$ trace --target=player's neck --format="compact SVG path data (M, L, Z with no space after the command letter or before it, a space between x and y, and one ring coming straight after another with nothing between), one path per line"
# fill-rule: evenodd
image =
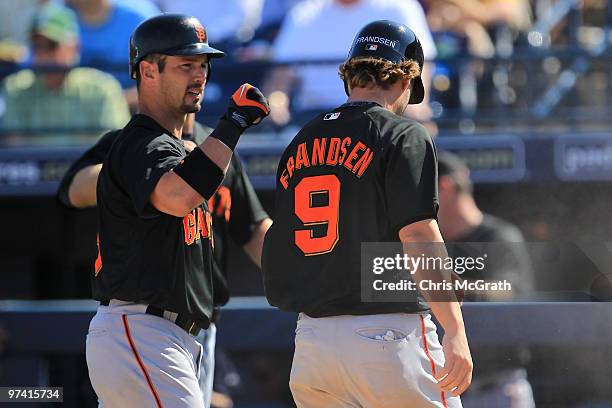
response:
M182 139L182 132L185 121L187 115L182 113L175 113L155 104L149 104L145 102L140 102L138 112L151 117L160 125L178 139Z
M378 87L369 87L365 88L353 88L347 102L366 101L377 103L387 110L393 111L400 95L394 89L384 90Z

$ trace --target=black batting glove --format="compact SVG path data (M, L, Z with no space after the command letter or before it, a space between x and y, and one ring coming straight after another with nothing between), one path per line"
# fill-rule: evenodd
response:
M257 124L270 113L270 108L267 100L259 89L247 83L245 83L236 90L232 97L227 111L223 118L232 122L243 130L255 124Z
M247 83L242 85L231 97L229 106L227 112L221 117L217 126L210 136L219 140L233 151L242 133L249 127L258 123L270 113L268 102L262 93L255 87Z

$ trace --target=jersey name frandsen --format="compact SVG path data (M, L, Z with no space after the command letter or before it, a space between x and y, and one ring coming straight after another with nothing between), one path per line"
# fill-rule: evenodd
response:
M337 137L328 138L323 137L314 139L312 145L312 149L310 152L305 141L297 146L295 154L290 156L284 165L284 168L279 178L281 184L286 190L288 187L288 181L296 172L303 168L325 165L328 166L344 166L347 170L352 172L358 179L362 176L372 161L373 155L373 150L361 141L354 143L350 137L341 138Z

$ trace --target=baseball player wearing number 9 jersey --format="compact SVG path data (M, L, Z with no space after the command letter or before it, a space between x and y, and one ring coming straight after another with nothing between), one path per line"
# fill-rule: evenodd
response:
M271 304L285 310L299 313L290 387L298 408L362 407L367 408L461 407L460 395L471 383L472 362L459 304L450 291L445 302L424 291L412 302L361 302L360 250L363 242L402 242L406 253L410 255L409 245L415 243L443 243L437 224L437 163L435 146L423 126L402 116L408 103L422 103L424 90L420 74L424 63L421 45L413 32L404 25L389 21L375 21L364 27L356 36L346 62L339 67L349 101L332 111L321 114L303 127L284 152L277 173L275 221L266 236L262 261L266 296ZM429 311L434 314L445 330L443 345L439 342ZM447 256L442 245L428 245L428 256ZM423 271L416 271L414 280L424 280Z

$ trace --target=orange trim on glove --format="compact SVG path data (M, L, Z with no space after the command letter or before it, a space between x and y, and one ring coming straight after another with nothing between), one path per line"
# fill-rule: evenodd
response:
M234 103L239 106L251 106L256 107L262 110L266 115L269 114L269 108L262 104L252 100L247 97L248 92L253 86L247 83L241 86L232 96Z

